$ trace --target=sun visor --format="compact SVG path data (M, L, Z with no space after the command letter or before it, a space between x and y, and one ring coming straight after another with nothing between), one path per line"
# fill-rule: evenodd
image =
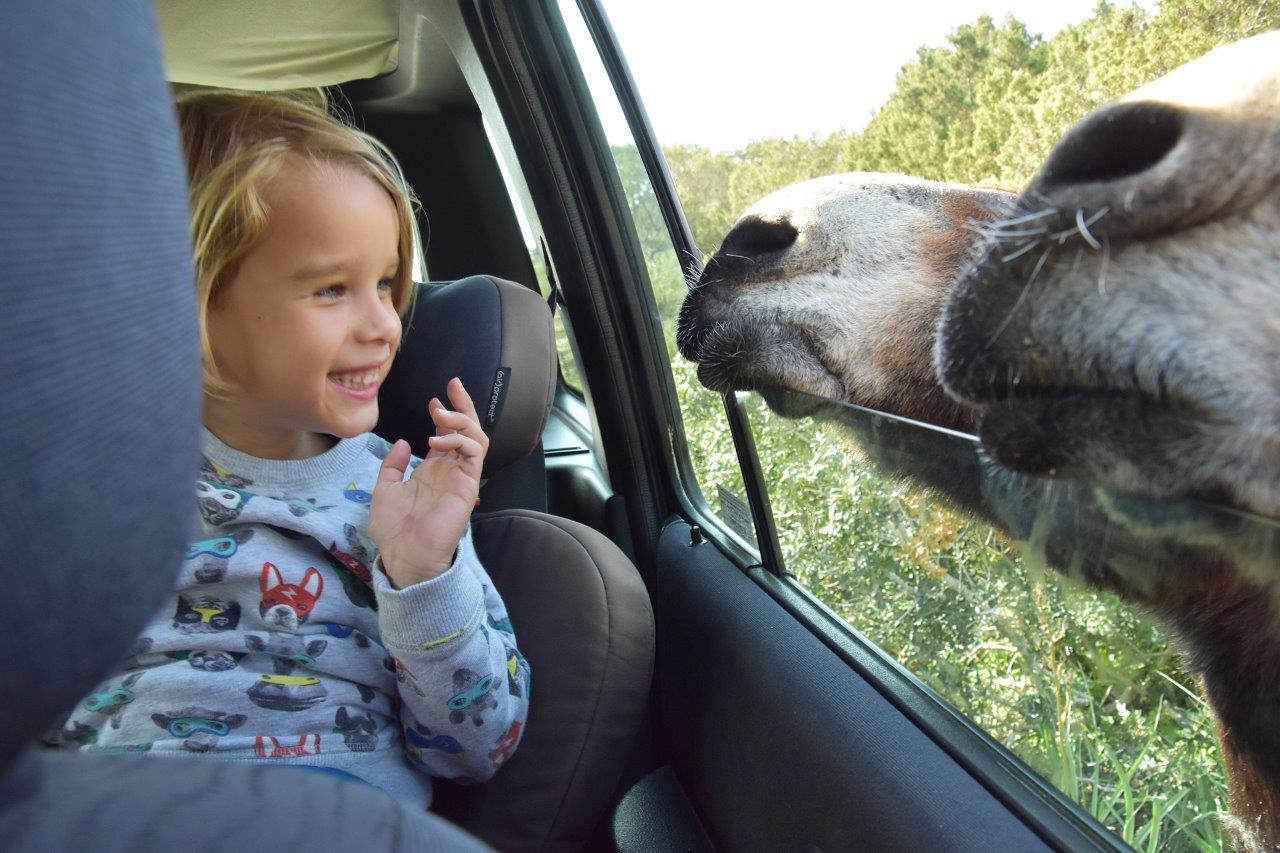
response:
M157 0L156 9L165 52L168 78L171 82L225 88L271 91L325 86L387 74L396 68L398 56L399 0L271 0Z

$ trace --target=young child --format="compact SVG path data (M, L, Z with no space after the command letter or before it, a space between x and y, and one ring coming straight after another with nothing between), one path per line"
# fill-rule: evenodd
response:
M438 429L426 457L416 466L405 440L392 445L371 433L378 416L377 393L401 342L401 317L411 301L415 233L407 188L381 146L311 105L277 96L204 92L179 100L178 113L189 170L205 390L202 467L195 484L201 522L168 604L147 627L122 669L76 706L57 739L88 750L134 750L319 767L356 777L417 808L430 804L430 776L479 781L491 776L519 743L527 712L530 674L501 599L475 554L468 526L488 442L468 393L456 378L447 387L448 404L424 400Z

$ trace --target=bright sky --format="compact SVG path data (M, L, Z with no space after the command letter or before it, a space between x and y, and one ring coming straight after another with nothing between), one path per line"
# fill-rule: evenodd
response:
M1047 36L1090 15L1097 0L957 0L881 0L875 3L844 0L789 0L764 4L755 0L603 0L660 143L696 143L725 151L768 136L806 136L860 128L892 91L898 69L913 58L919 45L942 46L949 32L986 12L998 21L1010 13L1027 24L1029 31ZM1138 4L1154 11L1156 0L1143 0Z

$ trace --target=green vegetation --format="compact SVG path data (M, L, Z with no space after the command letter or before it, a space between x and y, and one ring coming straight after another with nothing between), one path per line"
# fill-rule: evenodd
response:
M998 23L985 16L956 30L943 47L920 47L916 59L900 70L895 91L861 132L809 138L767 139L726 154L686 145L667 148L666 154L697 241L706 252L717 246L739 213L773 189L808 178L844 171L900 172L930 179L1013 188L1024 185L1058 138L1090 110L1216 47L1280 26L1280 3L1275 0L1162 0L1157 14L1100 2L1088 19L1047 39L1028 33L1024 25L1012 17Z
M778 419L753 395L748 405L788 567L820 598L1121 837L1138 848L1214 850L1224 841L1216 815L1226 807L1226 787L1209 714L1165 636L1154 624L1114 598L1068 583L986 527L851 462L850 449L835 427Z
M1217 850L1229 842L1219 817L1226 807L1226 785L1207 709L1160 628L1111 597L1064 584L1057 575L1021 558L999 535L864 469L837 432L809 422L781 421L753 395L748 406L788 567L815 594L1126 841L1143 850ZM903 172L928 178L1017 188L1026 182L1059 136L1089 110L1215 47L1280 25L1280 0L1164 0L1156 14L1101 3L1083 23L1043 40L1010 17L999 24L987 17L957 29L943 47L924 47L899 73L896 90L862 131L819 138L761 141L728 154L680 145L665 151L696 237L704 251L716 247L739 213L771 190L810 177L852 170ZM674 318L683 295L684 281L633 148L614 149L649 265L682 403L684 426L700 482L710 496L718 484L741 494L742 486L719 398L698 386L693 368L673 351Z

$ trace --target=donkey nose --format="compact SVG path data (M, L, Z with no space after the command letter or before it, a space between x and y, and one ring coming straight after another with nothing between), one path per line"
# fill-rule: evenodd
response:
M1044 193L1085 184L1105 184L1135 178L1158 164L1175 146L1183 134L1184 112L1165 103L1139 101L1115 104L1100 110L1078 124L1060 141L1043 167L1036 182Z
M1041 221L1045 228L1066 232L1073 223L1092 240L1108 237L1131 238L1180 230L1217 215L1223 203L1214 196L1231 197L1221 189L1230 181L1212 177L1223 152L1222 139L1232 139L1232 129L1214 117L1201 117L1172 103L1139 100L1109 104L1082 120L1061 139L1020 199L1027 210L1049 210L1055 218Z
M768 221L756 216L749 216L738 222L726 236L717 254L722 255L738 255L750 257L781 251L791 246L798 237L798 230L787 220Z

